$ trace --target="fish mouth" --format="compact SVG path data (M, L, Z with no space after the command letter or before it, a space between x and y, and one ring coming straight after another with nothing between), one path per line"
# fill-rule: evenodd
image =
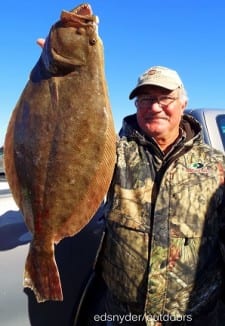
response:
M77 7L73 10L71 11L75 13L74 14L82 16L89 16L93 15L92 9L90 5L88 4L81 4L81 5Z
M77 27L82 26L86 26L93 23L98 24L99 22L98 16L93 15L92 7L88 4L82 4L71 11L67 11L63 10L60 17L62 23L66 24L67 25Z

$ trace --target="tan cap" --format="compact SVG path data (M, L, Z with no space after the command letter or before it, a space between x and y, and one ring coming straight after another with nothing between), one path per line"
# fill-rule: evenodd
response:
M137 95L138 91L142 86L147 85L152 85L161 87L172 91L178 88L182 88L183 84L179 76L176 71L165 67L159 66L154 66L149 69L142 74L138 79L137 85L132 91L129 96L129 99L133 99Z

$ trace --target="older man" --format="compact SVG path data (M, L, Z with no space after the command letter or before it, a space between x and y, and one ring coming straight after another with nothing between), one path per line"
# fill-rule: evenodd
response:
M184 114L187 101L186 91L177 72L165 67L157 66L149 69L141 75L136 86L130 95L130 99L135 99L137 113L124 119L117 148L117 162L114 176L108 196L106 216L107 222L106 233L98 261L98 268L107 286L106 308L108 325L168 325L172 322L178 325L224 325L224 319L217 313L222 304L224 277L224 224L225 220L224 189L224 178L225 158L223 154L203 143L200 124L191 117Z

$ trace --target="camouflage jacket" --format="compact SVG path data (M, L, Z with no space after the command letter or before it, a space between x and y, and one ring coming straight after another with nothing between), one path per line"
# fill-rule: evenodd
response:
M153 140L145 138L138 129L136 121L136 114L125 118L117 150L117 164L112 184L109 192L107 218L107 229L100 258L103 277L110 291L117 300L125 305L132 306L136 312L142 312L148 316L170 315L178 319L185 315L197 315L202 314L214 305L223 293L224 269L223 255L225 238L223 227L225 219L224 185L225 158L222 153L203 143L200 124L190 116L184 116L181 125L182 135L167 155L162 153Z

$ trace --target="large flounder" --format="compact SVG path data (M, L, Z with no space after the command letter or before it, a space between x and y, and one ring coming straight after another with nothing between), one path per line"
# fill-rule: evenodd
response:
M5 166L7 178L14 197L24 216L26 223L33 234L33 237L26 262L24 277L24 287L30 287L34 292L39 303L48 300L64 300L58 271L54 256L54 244L58 242L65 237L74 235L87 224L101 203L107 191L112 177L115 161L115 147L116 139L113 121L109 102L104 70L103 47L97 32L97 23L96 18L92 13L90 5L85 4L79 6L70 12L62 11L60 19L51 29L44 46L41 57L32 71L28 82L17 104L10 120L5 139Z

